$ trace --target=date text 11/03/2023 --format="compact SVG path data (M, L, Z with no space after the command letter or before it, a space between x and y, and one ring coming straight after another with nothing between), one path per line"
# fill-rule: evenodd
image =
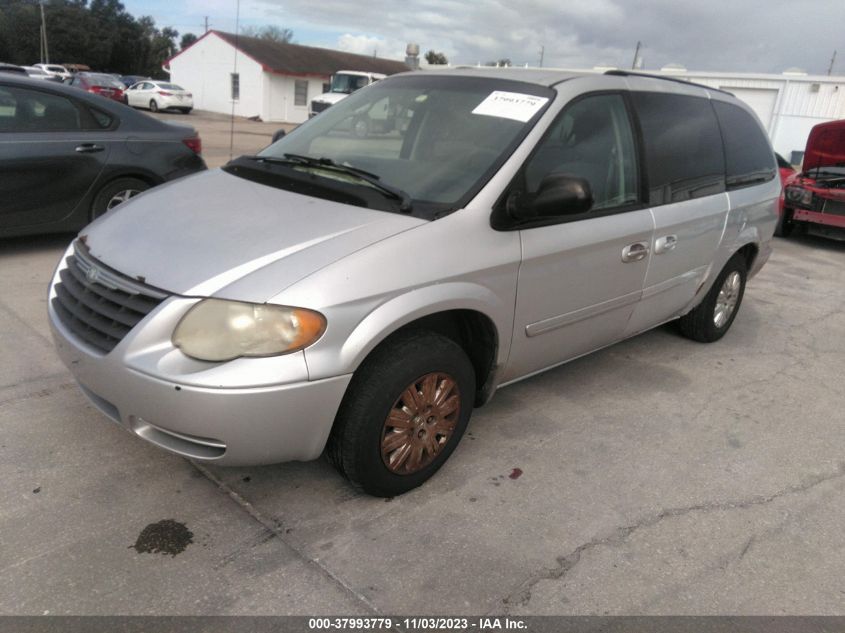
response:
M449 630L461 631L474 630L526 630L528 625L522 620L517 618L501 617L480 617L476 618L456 617L404 617L400 618L380 617L369 618L365 617L336 617L334 618L310 618L308 622L308 630L366 630L391 629L397 626L410 630L444 631Z

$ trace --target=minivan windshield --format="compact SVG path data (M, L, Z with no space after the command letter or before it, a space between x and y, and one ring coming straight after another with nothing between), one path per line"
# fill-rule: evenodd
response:
M522 82L483 77L428 75L419 74L387 79L355 93L312 119L261 152L256 158L278 165L280 177L284 177L284 162L295 163L297 171L312 169L316 175L361 187L374 185L340 170L365 172L368 177L401 193L404 209L413 208L414 216L433 217L461 207L474 195L510 155L551 102L555 94L550 88ZM331 170L320 170L318 161L335 166Z

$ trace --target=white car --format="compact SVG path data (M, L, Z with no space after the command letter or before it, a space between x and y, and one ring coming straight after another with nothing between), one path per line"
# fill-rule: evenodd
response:
M31 66L23 66L24 69L29 77L36 79L59 81L62 81L58 76L49 74L45 71L39 67Z
M64 67L64 66L56 64L49 64L39 63L32 66L38 69L49 75L59 77L63 80L70 78L73 74Z
M153 112L170 109L177 109L187 114L193 109L192 93L173 83L151 80L146 80L134 84L125 91L126 101L131 107L147 108Z

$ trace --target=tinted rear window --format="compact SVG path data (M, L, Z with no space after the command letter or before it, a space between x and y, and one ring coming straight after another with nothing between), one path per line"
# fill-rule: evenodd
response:
M101 74L91 74L86 76L86 78L91 84L96 85L110 87L117 87L122 88L123 86L117 79L109 75Z
M776 173L774 155L765 134L755 119L743 109L733 104L715 101L713 105L720 125L724 142L727 167L727 183L729 188L736 188L765 182L774 178Z
M650 204L655 205L671 203L725 192L725 160L717 121L708 99L690 96L647 92L634 92L632 96L641 125L645 148Z

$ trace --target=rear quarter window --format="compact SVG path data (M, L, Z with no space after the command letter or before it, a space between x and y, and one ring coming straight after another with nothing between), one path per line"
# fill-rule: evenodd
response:
M632 97L641 128L646 157L649 203L653 205L667 204L725 192L725 159L718 124L709 100L701 97L651 92L633 92Z
M734 189L772 180L776 176L775 161L772 149L762 129L754 117L740 107L729 103L714 101L713 106L720 126L725 149L728 189Z

